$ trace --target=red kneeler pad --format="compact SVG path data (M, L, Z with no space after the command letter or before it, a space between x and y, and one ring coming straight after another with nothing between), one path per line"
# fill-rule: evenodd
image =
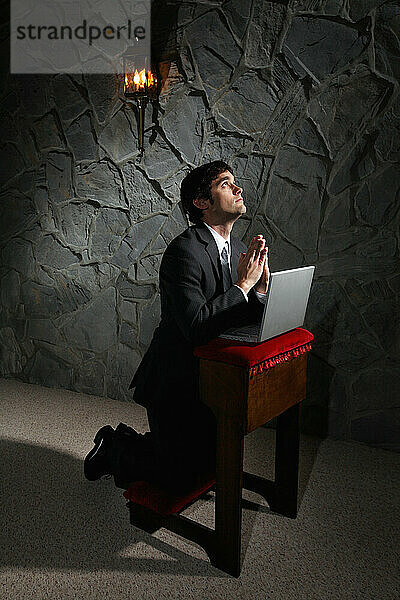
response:
M311 350L311 342L315 336L304 328L297 328L288 332L261 343L249 343L221 338L217 338L205 345L194 348L194 355L202 359L227 363L248 368L252 377L283 362L293 359ZM132 484L124 493L126 499L162 515L176 514L211 488L215 483L215 476L210 475L197 484L194 488L183 495L172 495L155 484L145 481L138 481Z
M311 342L315 336L307 330L302 328L296 328L290 331L263 342L258 343L218 338L203 346L196 347L194 350L194 355L200 358L215 361L222 362L238 366L242 366L250 369L250 376L253 377L258 374L281 363L296 357L311 350Z
M164 516L177 513L198 498L215 485L215 476L210 476L193 489L182 495L174 495L166 491L153 483L145 481L138 481L132 484L123 494L127 500L133 502Z

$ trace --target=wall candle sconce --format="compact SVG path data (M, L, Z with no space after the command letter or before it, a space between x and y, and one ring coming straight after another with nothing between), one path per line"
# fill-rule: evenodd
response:
M138 126L139 150L142 155L144 151L144 114L148 101L156 98L158 91L158 81L156 75L151 71L147 71L144 69L139 72L134 66L133 60L129 58L125 58L124 63L124 94L127 99L132 99L136 100L138 111Z

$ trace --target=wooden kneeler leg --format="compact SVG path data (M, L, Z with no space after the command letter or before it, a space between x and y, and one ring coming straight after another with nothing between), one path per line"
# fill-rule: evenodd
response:
M300 402L277 417L275 467L275 480L271 481L250 473L243 473L243 487L262 495L267 501L272 511L291 518L296 518L297 514L298 480L299 450L299 424Z
M217 422L216 479L215 514L215 559L211 563L218 568L236 577L240 576L241 554L242 497L243 453L243 437L242 424L237 420L221 415Z
M297 514L298 480L299 450L299 429L300 403L297 403L277 417L276 442L275 471L275 499L274 506L270 508L278 513L291 518L296 518Z

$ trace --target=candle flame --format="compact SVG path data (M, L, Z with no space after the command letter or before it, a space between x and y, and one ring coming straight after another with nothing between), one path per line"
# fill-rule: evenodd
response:
M146 76L145 68L138 72L137 68L134 73L126 73L124 78L125 86L125 91L136 92L143 92L147 89L153 88L156 84L156 79L152 72L148 71Z

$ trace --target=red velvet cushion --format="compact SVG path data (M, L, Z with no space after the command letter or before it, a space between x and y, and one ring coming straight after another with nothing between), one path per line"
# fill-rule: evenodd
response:
M261 343L250 343L234 340L230 340L222 338L217 338L205 345L194 348L194 355L203 359L212 360L249 368L252 376L283 361L288 360L312 349L310 343L315 336L307 330L302 328L297 328L288 332Z
M177 513L212 487L215 483L215 477L211 476L199 485L199 486L183 495L173 495L168 493L164 490L156 485L146 481L138 481L132 484L123 494L125 498L133 502L141 505L161 515L165 515Z

